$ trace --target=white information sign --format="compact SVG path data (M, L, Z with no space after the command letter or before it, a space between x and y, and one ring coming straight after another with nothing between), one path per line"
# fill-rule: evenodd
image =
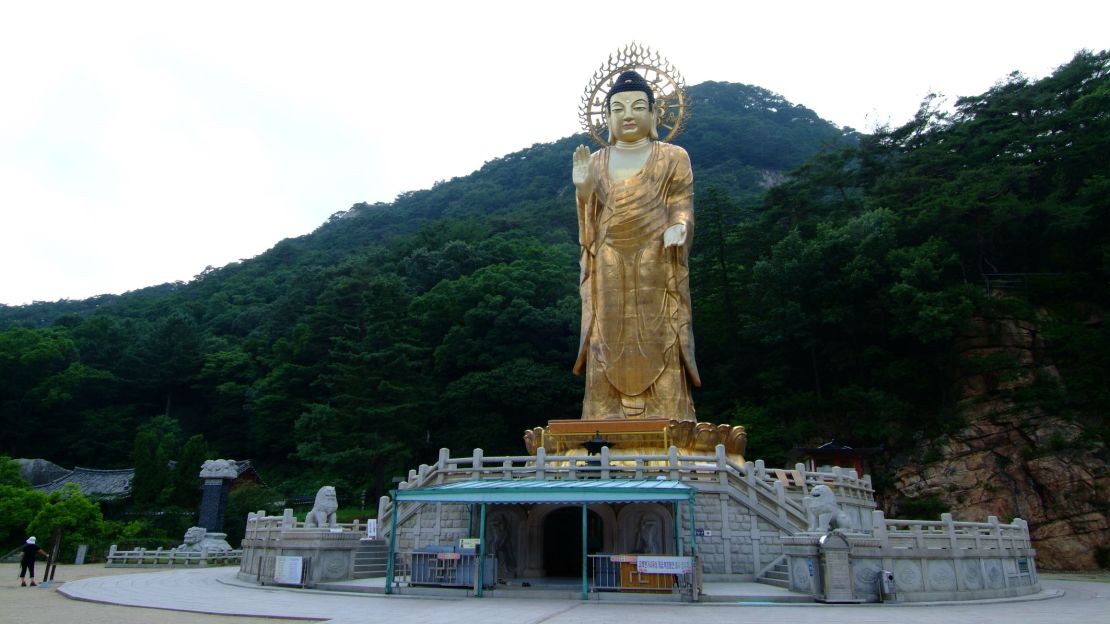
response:
M273 581L279 584L299 585L302 583L303 563L303 558L295 556L276 556Z
M638 556L636 560L637 566L637 571L642 574L690 574L692 571L692 557L648 556Z
M367 537L370 539L377 539L377 519L367 519Z

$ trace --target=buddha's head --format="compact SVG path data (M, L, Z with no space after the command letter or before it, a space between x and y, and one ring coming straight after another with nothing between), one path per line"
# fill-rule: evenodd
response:
M608 115L609 143L613 144L617 141L634 142L647 137L657 140L656 116L654 104L654 95L650 85L639 73L630 70L621 73L607 95L606 104Z

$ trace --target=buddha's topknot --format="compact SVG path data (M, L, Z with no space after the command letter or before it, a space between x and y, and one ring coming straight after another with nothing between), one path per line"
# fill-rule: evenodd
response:
M608 108L613 95L617 93L632 91L641 91L646 93L650 107L654 107L654 94L650 84L646 81L644 77L634 70L628 70L621 73L608 93L606 97L606 107Z

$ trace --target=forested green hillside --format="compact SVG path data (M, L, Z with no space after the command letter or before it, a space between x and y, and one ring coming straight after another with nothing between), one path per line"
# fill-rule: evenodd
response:
M696 397L700 419L749 426L751 455L779 462L793 444L834 435L899 453L960 422L950 388L957 363L950 345L984 309L1041 318L1063 381L1030 395L1089 424L1105 445L1109 397L1100 376L1110 365L1110 338L1101 317L1107 303L1110 100L1107 53L1082 54L1048 78L1033 83L1015 74L980 96L961 99L949 116L927 108L903 127L863 137L821 121L813 112L756 87L712 82L692 87L697 114L681 140L695 166L697 226L692 261L695 332L704 387ZM194 281L109 297L0 309L0 453L101 467L130 465L135 428L161 413L179 421L183 435L202 433L217 456L254 459L270 481L301 492L326 481L347 492L382 493L391 477L432 458L441 446L462 454L479 445L489 453L522 453L521 430L578 414L582 382L570 374L578 333L577 249L570 153L584 138L576 136L492 160L477 172L377 205L360 204L336 214L311 235L283 241L255 259L204 271ZM985 274L1034 273L1018 296L986 297Z

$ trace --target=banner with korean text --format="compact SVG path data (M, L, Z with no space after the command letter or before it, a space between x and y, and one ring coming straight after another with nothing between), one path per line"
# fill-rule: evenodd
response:
M693 564L691 557L656 556L638 556L636 559L637 571L642 574L691 574Z

